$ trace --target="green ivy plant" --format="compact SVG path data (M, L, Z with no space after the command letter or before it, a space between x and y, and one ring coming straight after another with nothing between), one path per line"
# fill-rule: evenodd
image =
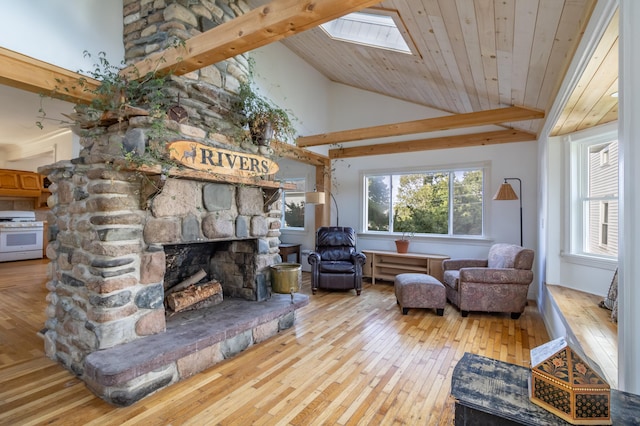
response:
M99 52L92 70L88 71L79 70L78 73L86 75L98 81L99 85L94 89L89 87L86 76L73 81L64 81L57 78L54 92L57 97L65 98L64 93L70 93L72 89L82 89L94 95L89 105L77 105L74 114L66 116L69 120L60 123L73 126L77 129L88 129L124 121L132 109L138 108L152 118L153 123L157 123L164 119L166 110L171 100L166 88L171 75L159 74L155 69L142 76L134 66L125 76L122 71L125 67L124 62L117 66L110 63L106 57L106 52ZM42 120L47 119L46 113L41 103L38 120L35 125L43 129ZM93 57L89 52L83 51L84 57ZM54 97L53 93L42 97Z
M102 111L119 111L126 105L147 109L152 117L157 117L163 115L170 101L166 88L170 75L162 75L153 70L141 76L137 68L133 67L126 77L121 72L124 66L124 62L119 66L115 66L109 63L104 52L100 52L93 70L87 74L101 83L95 90L91 91L95 96L91 103L90 107ZM85 51L85 57L91 57L89 53ZM159 61L164 62L164 58Z
M249 58L249 79L240 82L238 93L231 105L230 119L239 129L237 136L242 140L250 140L255 144L268 144L273 139L284 141L295 138L296 132L294 125L295 117L291 111L281 108L265 97L260 95L252 84L254 73L254 60ZM266 133L265 140L260 139L262 131Z

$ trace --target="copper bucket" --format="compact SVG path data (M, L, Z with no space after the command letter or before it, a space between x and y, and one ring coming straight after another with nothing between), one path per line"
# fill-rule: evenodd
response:
M292 304L293 302L293 294L300 290L301 274L301 264L297 263L278 263L270 266L271 274L271 281L272 291L276 293L291 294Z

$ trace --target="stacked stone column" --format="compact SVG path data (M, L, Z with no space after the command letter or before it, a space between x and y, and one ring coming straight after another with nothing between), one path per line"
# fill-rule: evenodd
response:
M130 65L143 61L150 55L169 49L177 49L178 56L184 56L188 52L180 53L185 41L249 11L250 7L241 0L124 0L123 5L125 62ZM213 129L217 132L231 136L235 131L228 121L226 114L239 88L240 81L247 79L249 71L249 62L243 54L233 58L208 66L181 76L173 76L171 93L174 101L186 110L189 116L189 124L204 129Z
M145 221L145 213L141 210L136 192L140 185L140 176L130 172L118 172L102 166L75 165L69 163L52 166L48 174L52 182L49 203L51 209L48 218L52 239L47 248L47 255L51 260L51 280L46 284L49 290L45 339L47 355L58 360L77 374L82 374L84 357L89 353L164 330L164 317L162 276L158 274L154 277L141 271L141 260L148 262L144 242L141 238Z

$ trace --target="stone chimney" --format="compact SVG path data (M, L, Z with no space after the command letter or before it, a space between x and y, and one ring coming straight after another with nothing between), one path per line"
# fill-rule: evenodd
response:
M241 79L247 76L247 62L240 56L173 79L171 89L176 101L189 114L185 122L164 121L165 133L160 139L151 135L149 117L133 117L104 128L94 129L81 139L82 150L79 158L39 169L51 179L48 222L51 236L46 255L51 259L45 342L46 353L85 380L93 391L111 403L127 405L168 384L208 367L210 363L199 363L197 369L187 362L196 348L203 349L202 336L193 337L199 344L186 341L184 348L171 354L147 354L141 364L124 367L118 375L108 357L127 358L128 349L138 354L163 346L158 341L168 328L164 302L166 262L165 245L210 244L214 251L224 247L225 253L214 255L220 261L207 272L224 276L224 296L255 302L271 300L269 266L281 261L278 250L281 218L278 185L232 184L203 172L171 176L168 172L166 143L177 140L186 140L206 146L255 153L257 147L242 147L230 137L232 127L224 117ZM243 1L177 0L124 0L124 39L127 62L132 63L248 11ZM305 303L299 301L280 306L278 312L247 320L249 332L245 347L293 325L291 320L282 320ZM157 153L166 155L153 166L132 167L128 155L148 150L153 143ZM246 332L236 327L214 339L207 335L212 349L222 339L235 339L235 334L245 336ZM138 342L146 346L144 350L127 348ZM210 360L220 360L229 354L222 353Z

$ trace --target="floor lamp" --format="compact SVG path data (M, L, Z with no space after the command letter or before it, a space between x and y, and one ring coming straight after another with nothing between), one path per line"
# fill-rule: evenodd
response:
M325 192L317 192L305 192L305 204L325 204ZM339 211L336 199L331 192L330 195L336 208L336 226L339 226Z
M522 197L522 183L520 178L504 178L504 182L501 185L498 191L493 198L495 200L520 200L520 245L523 246L523 220ZM517 195L512 187L508 182L510 180L517 180L519 184L519 196Z

